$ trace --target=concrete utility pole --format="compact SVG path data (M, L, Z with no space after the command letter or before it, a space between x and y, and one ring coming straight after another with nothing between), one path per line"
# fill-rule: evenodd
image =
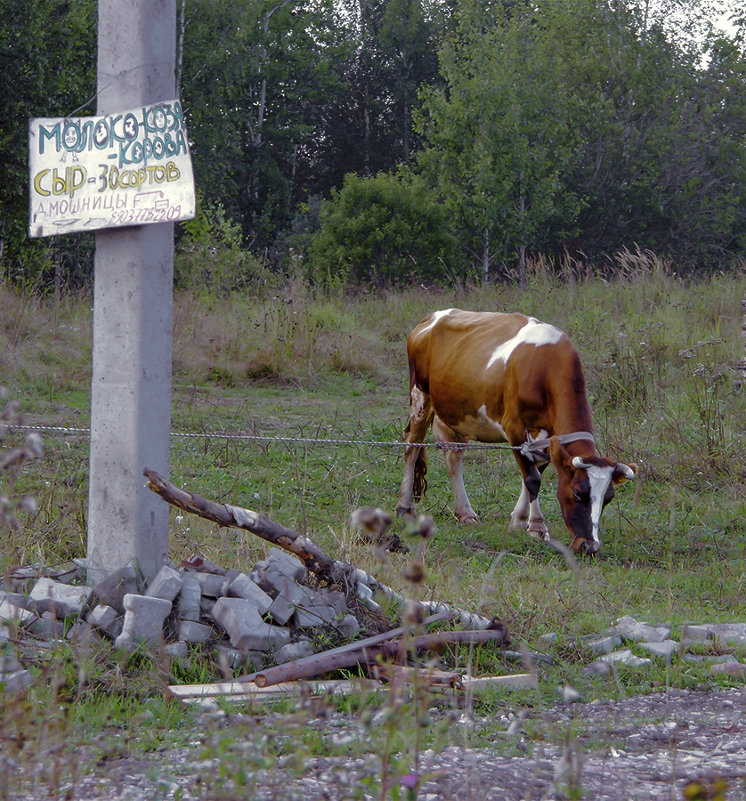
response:
M143 469L147 467L168 473L171 394L173 245L173 222L100 230L96 235L93 329L90 472L88 532L89 581L96 581L129 563L136 565L151 578L166 559L168 548L168 505L144 487ZM176 0L99 0L98 63L98 115L106 115L175 97Z

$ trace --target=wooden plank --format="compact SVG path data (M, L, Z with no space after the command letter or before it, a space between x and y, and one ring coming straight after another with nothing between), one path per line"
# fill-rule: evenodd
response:
M360 679L353 681L344 679L337 680L285 682L265 687L259 687L249 683L236 681L191 685L169 685L166 691L167 696L183 702L202 702L219 698L231 701L270 701L294 695L321 696L329 693L345 695L360 691L384 689L378 682Z
M246 682L234 681L209 684L185 685L170 685L166 691L168 697L187 703L204 703L219 698L229 701L267 702L295 695L318 697L329 693L333 694L348 695L355 692L386 690L386 686L374 681L362 679L352 680L340 679L319 681L295 681L260 687ZM460 677L456 674L447 674L449 682L431 684L429 689L435 692L477 693L496 688L511 689L530 689L538 687L538 677L534 672L499 676L477 677ZM460 683L452 682L453 677L460 678ZM406 674L400 673L399 678Z
M538 687L538 677L536 673L522 673L497 676L479 677L463 677L461 689L466 692L479 692L495 688L514 689L530 689Z

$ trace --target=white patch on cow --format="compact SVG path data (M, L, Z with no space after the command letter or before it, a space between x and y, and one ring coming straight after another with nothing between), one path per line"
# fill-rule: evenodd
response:
M485 403L478 410L478 419L490 427L494 429L495 432L500 439L507 441L507 436L503 428L499 423L488 416Z
M614 467L589 465L586 468L590 484L592 534L594 542L600 543L599 537L600 521L601 514L603 507L603 500L608 487L612 479Z
M436 311L432 313L430 321L428 325L420 330L417 334L418 337L422 335L434 327L437 322L443 317L448 315L455 309L450 308L448 309Z
M507 437L501 424L487 416L486 405L483 404L478 410L476 416L468 415L452 425L452 429L464 439L480 442L502 442L507 441Z
M415 385L410 389L410 417L417 419L422 416L426 405L426 397L420 388Z
M541 322L531 316L524 326L509 340L496 347L487 364L487 370L497 361L507 362L516 347L522 344L531 344L538 346L557 343L562 337L563 333L553 325Z

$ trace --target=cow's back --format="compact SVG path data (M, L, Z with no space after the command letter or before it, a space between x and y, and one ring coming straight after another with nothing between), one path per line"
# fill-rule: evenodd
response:
M485 429L478 421L498 423L503 429L509 422L518 425L517 417L521 417L520 426L547 428L547 393L551 394L556 375L566 372L565 364L573 371L578 356L562 330L520 313L474 312L457 309L449 309L432 313L418 324L408 338L410 383L429 395L435 412L441 420L470 438L480 439L477 432Z

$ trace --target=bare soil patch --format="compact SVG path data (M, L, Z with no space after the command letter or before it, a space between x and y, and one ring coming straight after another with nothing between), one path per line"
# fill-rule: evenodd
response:
M512 710L499 719L453 717L452 744L438 751L426 750L421 755L417 798L429 801L539 801L543 799L580 798L604 801L667 801L684 798L684 789L694 780L702 785L701 801L713 797L716 780L725 780L725 801L746 801L746 688L716 690L678 690L611 701L565 704L539 710ZM221 756L207 748L225 736L240 747L243 735L247 751L243 766L252 763L250 743L262 726L262 715L230 714L217 724L203 720L191 746L158 753L148 758L117 758L102 761L60 795L78 801L101 801L115 797L128 801L150 801L154 799L254 799L258 801L377 799L381 773L380 761L374 756L306 756L299 765L297 757L258 767L248 774L248 787L232 786L229 759ZM335 746L367 737L358 717L335 712L319 716L309 715L306 724ZM270 713L264 721L275 733L283 717ZM507 733L508 717L523 717L520 728ZM469 742L484 742L484 733L492 738L492 744L470 747Z

